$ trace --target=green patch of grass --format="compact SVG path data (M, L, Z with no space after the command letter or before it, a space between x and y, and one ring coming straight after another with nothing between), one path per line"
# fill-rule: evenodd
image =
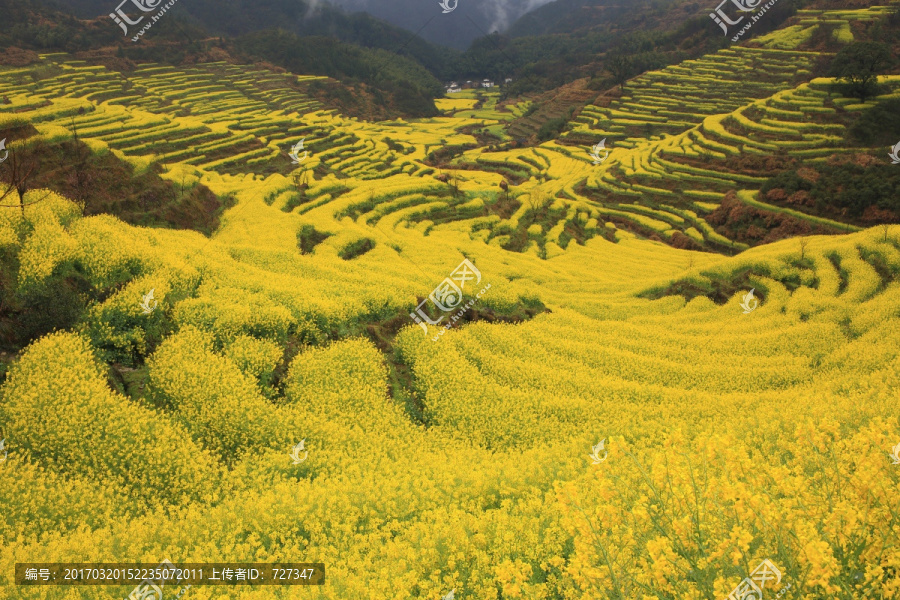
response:
M839 280L837 295L843 294L847 289L849 282L849 272L841 266L841 256L835 252L832 252L825 255L834 267L838 274Z
M297 235L298 246L300 250L301 254L311 254L314 250L316 246L332 235L328 233L320 232L311 225L303 225Z
M369 238L362 238L350 243L340 250L338 254L344 260L351 260L359 257L373 249L376 245L375 241Z
M858 250L863 261L870 265L876 272L879 276L881 280L879 287L876 293L879 293L885 289L896 279L898 273L891 266L885 258L880 252L862 246L858 246Z
M800 274L796 272L775 275L767 264L758 264L751 267L745 267L726 273L706 271L698 276L680 279L663 286L654 287L638 294L638 297L654 300L669 296L681 295L688 301L700 296L707 297L718 305L724 305L738 292L755 288L756 294L762 302L769 293L765 286L750 280L756 277L764 277L776 280L792 292L803 285Z
M751 269L745 268L733 272L727 276L710 272L703 272L699 278L687 278L674 281L666 286L652 288L638 294L638 297L655 300L665 297L678 295L683 296L687 302L703 295L719 305L724 305L740 290L744 290L756 286L748 285L749 277L754 273ZM759 294L761 301L765 296L765 290Z

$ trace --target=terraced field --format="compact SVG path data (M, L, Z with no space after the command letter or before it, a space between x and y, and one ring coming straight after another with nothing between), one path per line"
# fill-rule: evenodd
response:
M808 75L817 55L813 53L779 51L736 47L722 50L715 54L645 74L629 82L621 98L611 99L607 107L591 105L584 109L576 120L577 126L562 139L583 144L586 140L594 142L606 137L618 146L631 147L643 140L662 134L676 134L699 124L705 117L729 112L798 82Z
M781 155L804 158L809 162L823 161L834 155L853 151L843 147L846 123L867 107L851 99L832 96L829 90L830 80L819 79L748 104L730 113L706 117L701 124L677 135L643 143L634 148L612 153L613 167L606 172L592 175L587 181L588 188L599 190L601 199L626 203L633 198L659 203L652 211L644 206L630 207L623 203L619 209L643 214L654 213L661 218L649 228L666 238L683 229L677 226L687 221L694 227L691 237L699 244L711 247L746 247L717 235L702 217L714 210L728 191L742 190L741 194L757 190L767 178L751 169L736 171L733 165L740 160L752 165L752 157L775 157ZM793 216L829 231L855 231L856 227L795 212ZM896 93L900 86L900 77L886 77L883 82ZM783 210L754 200L749 195L751 205L777 212Z
M570 133L541 147L493 152L479 144L479 138L507 141L504 125L524 109L524 103L497 111L497 94L468 92L442 102L447 116L416 123L364 123L327 112L291 88L287 76L211 63L179 74L170 68L146 67L126 77L50 55L41 70L60 74L35 83L22 72L10 71L0 92L11 99L10 111L23 112L42 103L30 116L46 135L68 135L73 117L81 137L119 153L141 169L154 160L169 168L169 177L203 181L218 174L288 175L293 166L286 158L291 145L303 139L310 158L302 166L318 178L299 198L291 177L269 178L273 207L291 209L302 203L301 214L332 201L329 191L341 190L349 203L360 194L369 202L379 202L379 194L360 183L400 176L389 198L424 192L438 193L438 202L420 196L405 203L401 223L409 222L427 233L434 225L461 230L500 246L549 258L563 252L573 238L579 243L599 235L612 239L616 227L669 243L731 253L747 247L722 235L706 220L729 191L756 190L765 180L761 173L733 168L736 158L784 153L822 159L841 151L841 135L851 115L865 107L831 94L826 80L791 85L815 59L811 53L739 48L640 77L629 85L629 94L603 109L586 108ZM434 179L443 172L424 161L428 155L448 147L471 148L453 160L463 194ZM613 153L602 165L592 165L588 151L572 143L588 134L587 144L606 135ZM492 209L501 195L497 186L503 179L518 184L510 195L517 200L518 211L508 215ZM855 229L801 214L795 215L823 233ZM544 223L524 240L523 217L541 212ZM768 73L763 80L749 81L746 71ZM201 90L204 101L189 101L189 90ZM610 121L597 130L604 115Z
M304 78L215 62L181 69L150 65L124 75L56 54L28 68L0 68L0 127L27 120L47 140L77 135L97 153L111 152L142 170L157 162L167 179L196 182L236 199L214 234L130 226L109 215L84 217L74 201L33 189L26 209L0 211L0 253L16 270L17 291L30 299L70 288L92 299L73 327L44 336L18 355L0 388L0 427L9 455L0 465L0 598L112 599L130 594L123 586L24 587L11 582L15 562L324 562L325 586L192 587L183 598L318 598L337 599L476 598L690 600L724 598L766 558L783 574L764 596L798 599L900 598L900 472L888 453L900 442L896 405L900 373L900 226L858 230L796 212L796 217L840 232L747 248L717 233L706 219L730 195L753 207L763 174L734 167L733 157L763 157L786 150L817 161L843 151L838 141L848 119L867 108L828 94L825 79L807 80L813 54L783 50L735 48L634 79L622 97L584 112L569 135L536 147L491 151L507 142L503 125L528 109L525 102L503 107L495 94L443 99L436 119L367 123L329 112L303 93ZM595 166L586 146L606 137L612 153ZM460 320L439 309L436 300L474 307ZM428 155L451 146L461 149L449 162L434 166ZM309 155L297 166L287 154L302 138ZM664 244L680 236L692 240L699 252ZM301 462L290 455L301 439L308 454ZM453 278L464 258L477 270ZM479 143L490 132L499 143Z
M849 10L818 10L804 9L798 10L795 19L796 23L786 26L767 35L756 38L752 41L764 47L793 50L809 40L821 27L828 27L834 40L846 44L854 41L853 25L857 23L875 21L889 14L891 10L891 6L874 6L863 9Z

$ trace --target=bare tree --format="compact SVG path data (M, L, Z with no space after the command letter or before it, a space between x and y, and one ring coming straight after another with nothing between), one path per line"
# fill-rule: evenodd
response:
M801 250L801 260L805 260L805 254L806 250L808 247L809 242L808 238L804 237L801 237L799 241L800 246Z
M74 158L73 167L75 178L75 185L77 198L80 202L84 202L87 197L87 187L90 181L90 175L87 168L87 161L90 154L86 146L81 143L78 132L77 124L73 115L71 118L71 131L73 136L74 148L73 156ZM84 114L84 109L79 110L79 114Z
M457 198L460 194L459 186L460 182L459 177L457 173L453 173L450 178L449 183L453 191L453 196Z
M540 187L536 187L528 194L526 203L531 213L531 223L534 224L537 220L538 214L544 207L548 200L547 196Z
M2 173L2 179L0 179L0 203L1 203L15 191L18 197L18 204L0 204L0 206L12 208L19 207L24 215L25 207L25 195L29 191L33 177L41 167L40 142L37 142L30 147L20 147L8 150L8 157L0 166ZM38 200L28 203L30 205L39 202L47 197L46 195Z
M300 173L295 173L293 177L299 192L303 195L305 195L305 191L309 189L309 169L305 169Z

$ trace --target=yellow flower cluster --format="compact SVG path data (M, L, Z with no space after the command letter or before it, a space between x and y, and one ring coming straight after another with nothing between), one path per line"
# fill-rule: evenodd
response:
M13 448L54 473L99 481L112 493L134 494L134 505L146 507L183 504L213 497L218 471L210 456L193 444L186 430L155 411L139 406L111 391L87 341L75 334L57 333L46 337L32 345L11 370L5 383L1 419ZM59 479L59 485L66 486L66 481Z
M780 406L757 406L752 432L759 445L747 446L741 437L710 430L691 430L692 440L675 431L658 449L614 439L608 460L577 480L557 488L566 526L575 538L576 553L569 565L569 573L594 595L617 589L626 597L724 597L764 559L770 559L784 574L783 586L789 583L804 599L846 593L855 598L896 598L899 590L889 577L900 557L895 543L897 532L891 521L900 503L884 486L897 478L883 448L897 428L897 420L875 421L853 433L842 433L837 421L815 422L799 417L792 428L776 417ZM814 406L819 399L795 399Z
M504 250L483 226L510 228L526 215L524 204L506 218L477 213L497 196L501 174L486 170L458 170L466 198L457 201L420 159L439 146L472 141L457 128L478 123L479 110L455 100L442 105L467 114L419 122L365 123L324 112L263 82L284 76L220 64L142 68L133 75L149 92L133 107L122 75L49 54L39 60L60 72L50 83L20 83L29 70L0 69L0 93L15 99L7 108L50 128L77 117L86 138L143 165L168 130L213 151L260 135L273 136L251 160L269 160L273 145L314 132L333 143L315 159L342 172L311 179L306 202L287 213L281 209L297 188L288 176L220 173L223 162L168 147L166 177L186 176L236 200L211 240L193 232L134 228L108 216L83 218L77 204L52 194L25 210L0 210L0 252L19 261L21 290L33 290L68 268L80 274L95 297L74 329L41 337L16 357L0 390L0 429L10 456L0 466L0 598L122 599L130 590L110 587L26 588L10 584L15 563L30 561L322 561L327 567L325 587L191 588L197 600L440 598L456 588L456 598L703 600L723 598L765 558L780 568L785 599L900 600L900 471L888 454L900 440L896 408L900 377L900 256L896 227L774 243L731 257L683 251L618 230L605 220L625 216L665 233L681 226L698 240L719 235L683 204L610 209L578 195L583 180L614 184L583 152L552 142L528 150L463 154L460 160L489 169L504 165L534 175L511 194L546 198L559 220L530 229L534 238L547 233L547 257ZM460 323L435 341L407 316L465 257L473 261L489 289L477 309L514 310L541 302L551 310L523 323ZM721 118L710 117L690 134L614 148L609 160L647 179L621 188L637 198L681 163L652 160L654 143L674 152L698 144L730 154ZM743 57L732 49L647 76L640 84L657 95L669 81L679 95L694 78L715 86L717 63L739 74L750 60L766 60L784 75L810 62L811 56L757 49ZM569 224L609 230L615 236L562 245ZM108 364L147 386L127 397L111 389ZM740 288L721 305L704 295L688 300L671 289L700 290ZM677 97L665 106L701 122L712 110ZM382 172L387 137L415 151ZM799 89L766 102L775 112L817 90ZM298 235L312 227L326 237L311 252L298 249ZM367 237L376 245L356 258L338 255L345 244ZM687 182L719 177L697 167L677 171ZM747 315L740 304L751 286L761 303ZM638 118L623 102L612 108L622 123ZM710 210L717 193L684 194ZM754 83L731 78L735 94L755 93ZM216 93L217 103L203 103L184 87ZM186 118L171 113L173 101L196 112ZM156 303L148 315L141 302L152 289ZM291 452L301 440L308 455L296 462ZM121 93L120 105L89 101ZM670 125L675 118L652 115L645 122ZM599 460L588 455L603 440Z

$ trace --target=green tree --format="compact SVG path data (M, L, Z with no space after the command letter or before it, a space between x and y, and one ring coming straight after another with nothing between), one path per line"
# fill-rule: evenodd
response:
M618 84L624 91L624 85L631 76L634 68L632 61L628 56L620 52L611 52L607 57L605 66L612 76L617 86Z
M851 95L858 97L864 102L870 97L876 94L877 88L878 76L890 67L894 61L890 49L886 44L879 42L856 42L848 45L837 54L831 64L830 74L845 83L847 92Z

